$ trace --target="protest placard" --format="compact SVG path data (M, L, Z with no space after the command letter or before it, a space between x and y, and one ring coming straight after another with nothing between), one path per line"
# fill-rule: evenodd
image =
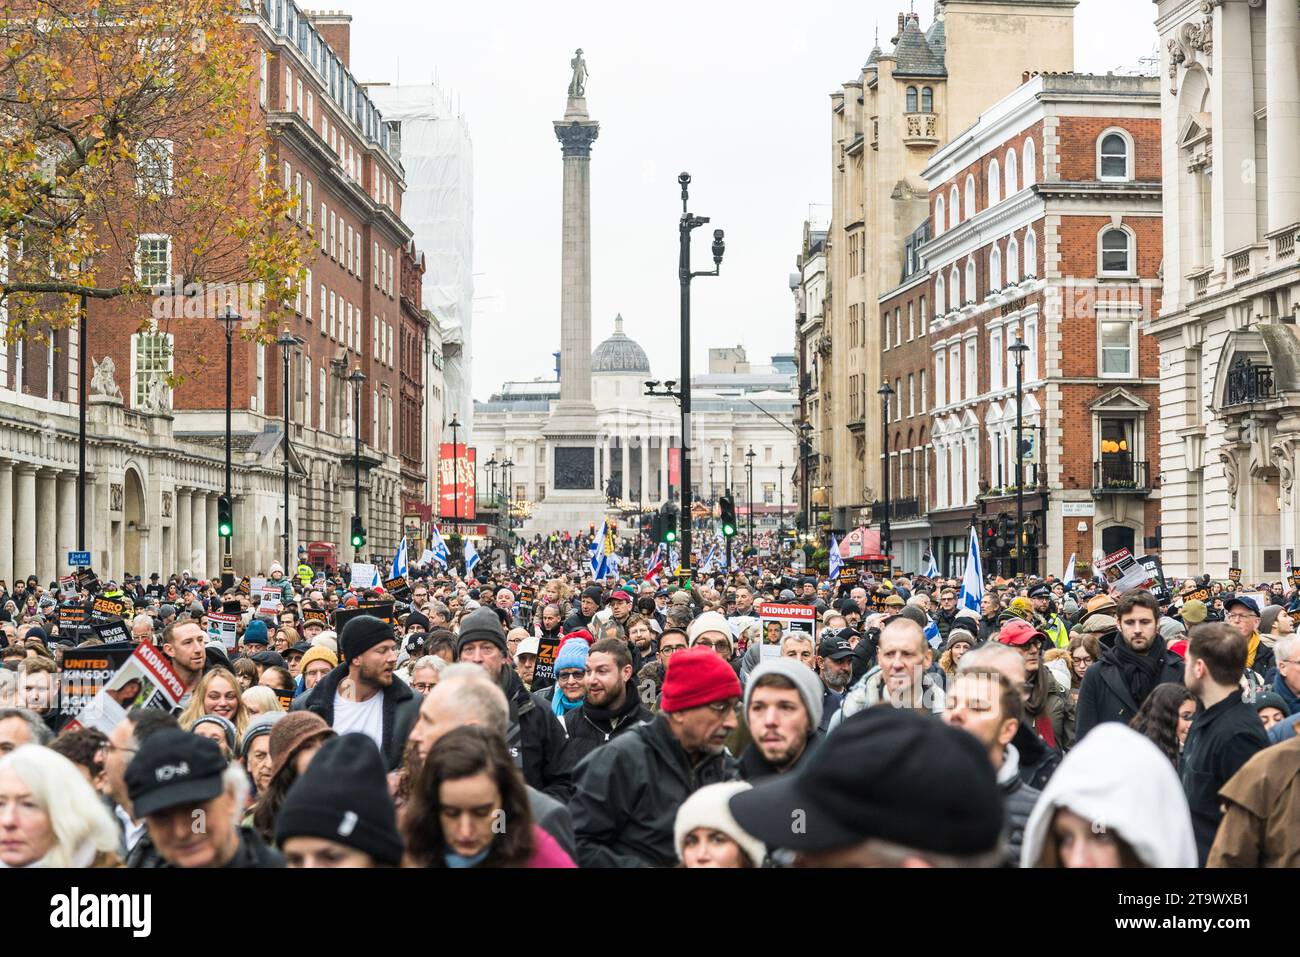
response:
M553 683L555 678L554 665L561 641L557 638L540 638L539 646L534 673L533 686L539 688L539 681L543 679L548 683Z
M354 563L351 567L350 587L355 590L364 590L372 587L376 579L376 566L369 563Z
M383 586L384 590L398 600L403 601L409 601L411 596L410 586L405 576L397 576L383 581Z
M763 602L755 605L760 620L762 644L760 654L760 660L767 660L781 656L780 644L785 631L805 632L816 650L817 624L815 607L806 605Z
M100 622L92 622L90 626L92 632L106 644L119 643L129 643L130 637L126 622L121 618Z
M1241 580L1243 572L1241 568L1234 567L1228 569L1228 576L1229 580L1236 584L1239 584Z
M128 647L111 648L100 645L87 648L66 649L63 655L60 673L59 713L66 719L72 719L105 688L119 669L130 657L133 651Z
M137 647L115 673L109 682L84 705L71 723L64 728L91 727L109 734L133 707L140 707L170 711L178 706L185 693L185 688L160 650L147 642ZM94 646L91 650L103 652L105 646Z
M76 598L78 594L78 590L75 576L60 576L58 580L60 592L61 596L66 599L72 599Z
M91 622L105 622L116 618L121 619L125 614L129 605L124 600L96 597L92 605L91 614Z
M239 614L219 613L208 613L208 633L212 639L220 641L228 651L234 651L237 645L237 628L240 618Z
M1118 592L1146 588L1151 581L1146 568L1137 562L1127 548L1122 548L1107 556L1097 564L1109 586Z
M1144 556L1137 561L1144 568L1151 582L1150 589L1157 601L1163 604L1170 600L1170 593L1167 587L1160 558L1154 556Z
M309 621L315 621L319 622L323 625L328 625L328 613L320 609L305 609L302 613L304 622Z
M78 589L84 589L90 594L95 594L99 588L99 582L97 576L91 568L87 567L82 569L75 574L75 578Z

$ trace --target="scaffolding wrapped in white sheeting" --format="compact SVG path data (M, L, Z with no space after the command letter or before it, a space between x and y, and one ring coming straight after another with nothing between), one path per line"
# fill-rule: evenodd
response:
M417 249L424 254L426 267L422 287L423 306L435 316L441 328L444 347L445 421L457 417L462 424L461 437L472 434L471 360L473 289L473 151L467 122L453 110L449 99L437 85L372 86L366 89L388 122L400 122L397 145L407 181L400 216L412 228ZM444 423L428 423L434 459Z

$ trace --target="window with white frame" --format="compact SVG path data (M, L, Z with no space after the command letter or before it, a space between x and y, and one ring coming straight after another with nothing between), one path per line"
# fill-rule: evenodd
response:
M894 339L895 343L902 344L901 307L896 307L894 313Z
M305 118L308 125L310 126L314 124L314 94L309 88L306 93L305 112Z
M1023 158L1022 166L1023 170L1023 184L1026 188L1036 183L1036 154L1033 139L1026 139L1022 150Z
M259 89L259 105L264 108L267 106L267 95L269 64L269 56L266 51L262 51L260 58Z
M937 275L936 280L935 290L937 307L942 313L946 300L946 283L943 275ZM923 318L923 326L924 324L924 315Z
M379 248L376 240L372 245L372 285L378 288L380 283L379 276Z
M950 403L956 404L962 401L961 388L962 384L961 373L961 350L959 344L955 343L949 347L949 381L948 390Z
M303 191L302 174L298 171L295 175L294 185L295 201L295 219L301 223L303 212Z
M883 314L883 349L888 351L891 347L891 328L892 324L887 309Z
M960 309L962 303L961 273L956 264L954 264L951 270L949 280L950 284L949 289L949 311Z
M973 174L968 174L965 183L965 190L964 203L967 219L971 218L975 213L977 208L976 191L976 183Z
M909 301L907 308L908 336L909 343L914 340L916 331L915 324L915 314L914 303Z
M265 412L266 359L266 347L261 343L257 343L255 349L255 392L251 399L252 412Z
M965 361L966 395L969 400L979 395L977 373L978 373L977 342L975 336L965 340Z
M1002 275L1002 256L1001 251L998 245L994 244L990 249L989 260L989 268L988 285L990 292L1003 288Z
M151 390L161 388L166 390L166 395L170 398L171 390L167 380L173 369L173 336L168 333L149 331L135 334L132 338L131 369L132 395L132 408L138 410L148 407ZM153 385L155 379L161 380L158 386Z
M1099 178L1104 181L1128 181L1132 179L1132 143L1127 133L1114 129L1103 134L1098 140L1098 168Z
M907 378L908 386L908 417L916 416L915 374L909 373Z
M919 412L925 413L927 405L926 380L926 369L921 369L919 375Z
M1100 233L1100 275L1105 275L1128 276L1133 274L1133 265L1132 234L1124 227L1108 227Z
M312 321L314 316L312 295L314 286L313 281L312 270L309 268L305 270L305 279L302 285L304 297L304 307L302 311L304 316L308 322Z
M1037 251L1036 234L1032 226L1026 230L1024 249L1024 273L1026 277L1035 277L1037 273Z
M935 454L936 488L936 507L941 510L948 508L949 502L948 469L948 452L946 444L936 440L933 444Z
M349 273L353 273L354 269L353 254L354 250L353 239L353 230L349 223L346 227L346 238L345 267Z
M961 222L960 199L957 187L953 185L950 191L949 198L949 229L956 227Z
M927 323L928 319L927 312L927 300L925 295L921 295L919 302L919 320L920 328L919 335L923 337L927 334Z
M304 104L303 83L301 79L297 79L296 83L294 111L301 113Z
M319 371L319 386L317 416L317 428L326 430L328 426L326 417L327 397L327 372L324 366Z
M1133 377L1134 357L1136 349L1136 323L1127 319L1104 319L1098 323L1100 356L1099 361L1100 374L1105 377L1109 376L1127 378Z
M1003 331L999 328L992 328L990 332L990 391L997 392L1003 388Z
M1020 282L1019 254L1019 244L1013 235L1008 239L1006 261L1006 281L1009 286Z
M990 208L1001 201L1001 174L999 161L995 158L990 160L988 168L988 204Z
M173 162L174 146L172 140L157 138L142 140L136 147L136 193L140 196L154 195L160 197L173 195Z
M941 235L945 229L945 218L946 208L944 199L941 195L936 198L934 220L934 230L935 236Z
M1037 318L1026 318L1024 325L1025 343L1030 349L1025 354L1025 381L1033 381L1039 379L1038 366L1038 353Z
M370 437L371 443L377 446L379 434L379 391L377 388L372 391L372 419Z
M1016 152L1014 148L1008 150L1005 157L1005 191L1008 198L1018 192L1017 159Z
M313 226L313 183L309 180L304 184L305 193L303 199L305 206L304 210L305 216L305 224L309 229Z
M945 393L947 384L946 367L946 353L940 348L935 354L935 408L943 407L946 403Z
M895 421L902 421L903 405L902 383L901 377L895 379L893 384L894 394L896 398L894 404L895 413L894 418Z
M328 247L326 251L331 258L336 258L336 225L337 221L335 212L330 209L329 214Z
M303 408L303 427L311 427L311 417L313 413L312 391L313 385L312 364L310 356L303 355L303 391L304 395Z
M329 333L331 338L337 340L338 318L336 309L337 297L334 291L330 290L328 294L329 298L329 318L328 322L329 328Z
M145 234L138 237L136 252L136 278L141 285L147 288L170 285L172 273L172 249L170 236L161 234Z
M975 302L979 300L977 284L977 276L974 256L970 256L967 260L965 271L965 298L966 302Z

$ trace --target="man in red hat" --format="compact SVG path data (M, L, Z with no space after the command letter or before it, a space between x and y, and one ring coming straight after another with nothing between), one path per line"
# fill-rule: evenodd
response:
M1051 670L1043 664L1043 653L1052 646L1052 638L1029 622L1014 618L1003 624L995 639L998 643L1012 647L1020 653L1025 667L1026 677L1024 692L1024 719L1047 745L1059 751L1064 751L1073 744L1074 714L1068 689L1060 686Z
M673 656L664 680L659 714L652 722L634 728L592 752L574 769L575 794L570 803L581 867L671 867L676 861L673 830L678 808L698 787L739 778L738 764L725 750L725 740L738 724L736 709L743 692L736 674L723 658L708 649L683 649Z

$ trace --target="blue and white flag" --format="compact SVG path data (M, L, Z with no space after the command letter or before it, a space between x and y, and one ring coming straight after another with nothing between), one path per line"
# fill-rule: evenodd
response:
M927 564L924 572L924 576L933 579L938 579L940 572L932 548L927 548Z
M698 570L702 573L712 571L718 545L714 544L711 549L708 555L700 566Z
M445 568L447 566L449 557L449 550L443 538L437 525L433 525L430 545L431 559L440 564Z
M924 636L928 643L937 651L942 647L943 640L936 621L933 619L927 619L928 623L924 631Z
M608 530L607 521L602 525L599 535L593 538L589 546L589 564L593 578L599 580L604 578L607 571L607 564L604 553L603 546Z
M978 616L983 596L983 580L982 565L979 553L979 544L976 530L973 525L970 530L970 545L963 578L961 592L958 603L959 609L969 610Z
M835 535L832 532L828 554L828 566L829 576L832 581L836 580L843 562Z
M480 560L480 557L472 541L468 538L465 538L464 553L466 575L470 575Z
M380 588L382 581L377 565L375 568L371 585L372 588Z
M1076 553L1072 553L1063 579L1064 583L1068 585L1074 581L1076 576Z
M391 575L394 577L405 577L408 573L408 545L407 538L404 536L400 543L391 567Z

